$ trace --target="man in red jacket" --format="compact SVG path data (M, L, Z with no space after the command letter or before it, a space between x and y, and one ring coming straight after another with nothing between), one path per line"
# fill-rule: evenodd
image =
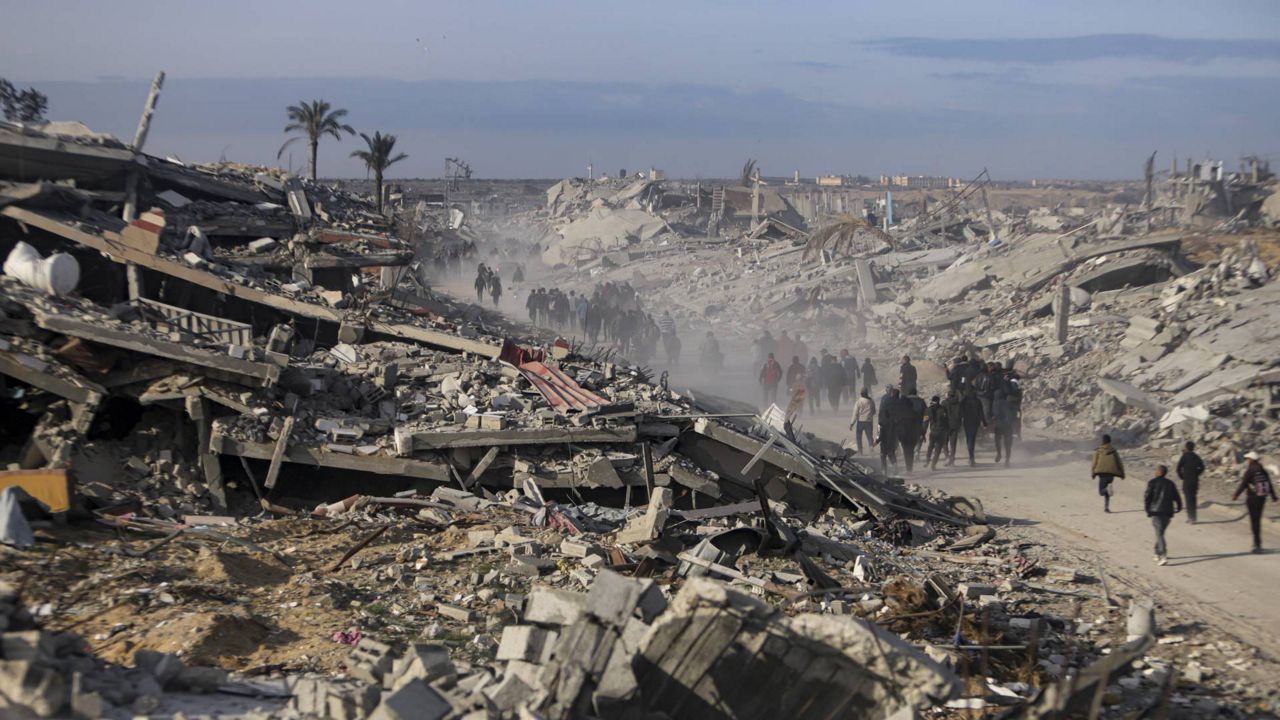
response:
M763 390L764 405L776 403L778 386L783 376L782 368L775 358L774 353L770 352L759 374L759 381Z

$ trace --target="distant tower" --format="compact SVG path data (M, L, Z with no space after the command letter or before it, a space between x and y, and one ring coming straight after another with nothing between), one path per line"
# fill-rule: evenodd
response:
M588 171L588 180L594 180L593 169L593 164L589 162L587 167Z
M793 183L797 185L800 184L800 172L798 169L794 171Z

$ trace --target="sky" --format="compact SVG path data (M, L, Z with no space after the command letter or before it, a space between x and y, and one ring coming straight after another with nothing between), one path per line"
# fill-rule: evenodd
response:
M1273 0L1070 2L916 0L910 3L798 0L779 2L556 0L529 2L398 0L278 2L0 0L0 76L48 94L52 119L73 119L129 139L156 70L168 73L146 151L196 162L220 159L275 165L289 104L320 98L349 111L348 120L359 131L393 133L409 158L391 169L389 177L439 177L446 157L464 158L480 177L547 178L598 172L660 168L675 177L733 177L749 157L767 174L930 174L972 177L986 167L995 179L1139 177L1144 159L1156 150L1158 168L1187 156L1224 158L1233 167L1243 154L1280 155L1280 4ZM320 175L361 178L366 171L350 153L364 144L356 137L321 142ZM306 160L297 144L277 162L301 170Z

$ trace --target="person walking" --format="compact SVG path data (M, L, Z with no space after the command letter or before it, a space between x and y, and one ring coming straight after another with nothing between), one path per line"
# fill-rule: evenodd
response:
M796 397L797 393L803 393L805 388L806 372L805 365L800 361L799 357L793 355L790 363L787 368L785 379L787 389L790 398ZM797 415L804 410L803 398L796 410Z
M883 472L888 473L891 464L896 471L897 464L896 452L899 444L897 422L900 412L896 407L899 400L896 389L886 385L886 391L880 401L878 415L879 434L877 441L880 446L880 455Z
M904 404L910 413L905 419L904 426L908 429L903 435L908 435L911 447L910 451L907 450L904 442L904 454L907 458L907 470L912 473L915 460L922 451L927 428L928 405L916 392L914 388L904 398Z
M759 375L759 379L763 392L763 400L765 405L776 403L778 385L782 378L783 372L773 353L769 352Z
M822 371L817 357L810 357L807 367L805 384L809 410L812 415L816 416L821 410Z
M862 383L862 388L870 391L878 382L876 371L869 356L864 359L861 367Z
M869 391L864 387L854 404L850 429L855 431L855 440L858 454L863 454L863 436L865 432L867 447L873 446L873 426L876 414L876 404L869 396Z
M1244 455L1247 463L1241 482L1233 494L1233 502L1242 494L1246 494L1246 502L1253 539L1253 553L1258 554L1262 553L1261 522L1266 501L1268 497L1274 501L1280 501L1267 471L1262 465L1258 453L1252 450Z
M1001 462L1002 454L1006 467L1010 462L1012 442L1016 421L1016 414L1012 404L1004 390L1000 389L995 392L992 404L992 421L994 429L994 441L996 448L995 463Z
M904 397L912 395L915 391L917 386L917 370L911 363L909 356L904 355L900 367L900 384L901 392Z
M949 391L943 404L947 411L949 426L947 441L947 458L946 467L954 466L958 441L962 427L961 416L961 400L959 388L954 388Z
M490 274L489 283L489 289L494 307L498 307L503 291L502 283L497 272Z
M926 461L929 465L931 470L936 471L938 461L946 452L947 443L951 433L951 419L949 413L949 406L942 403L940 397L935 395L931 399L928 409L928 436L929 440Z
M966 439L970 467L976 466L975 449L977 437L980 428L987 426L987 418L980 400L972 386L966 388L960 402L960 416Z
M854 401L857 391L857 379L859 372L857 359L845 349L842 349L840 353L840 363L844 371L845 378L844 389L844 395L847 400Z
M1112 484L1115 478L1125 478L1125 473L1121 458L1111 444L1111 437L1108 433L1101 437L1102 443L1095 451L1092 465L1091 476L1098 478L1098 491L1104 500L1104 512L1110 513L1109 504L1110 498L1113 493Z
M477 303L482 303L484 298L485 291L489 284L488 280L489 272L488 268L482 263L478 266L476 279L473 284L477 295Z
M822 380L827 391L828 399L833 415L838 415L841 398L845 385L846 377L844 368L835 355L822 350Z
M1149 480L1144 494L1144 507L1147 515L1151 520L1155 533L1155 560L1158 565L1166 565L1168 561L1165 534L1174 514L1182 511L1183 503L1176 486L1167 476L1168 468L1162 464L1156 467L1156 477Z
M1182 490L1189 522L1194 525L1197 520L1197 499L1199 480L1205 469L1205 465L1202 459L1194 452L1195 446L1193 442L1187 442L1176 466L1176 472L1182 483Z

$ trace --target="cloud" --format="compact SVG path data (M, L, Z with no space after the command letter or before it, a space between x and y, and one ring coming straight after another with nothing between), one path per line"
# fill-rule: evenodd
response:
M1202 63L1221 58L1261 60L1280 60L1280 41L1245 39L1205 39L1175 38L1138 34L1100 34L1073 37L961 39L913 37L898 37L864 42L867 46L896 56L995 63L1022 63L1042 65L1115 58L1131 58L1186 63Z

